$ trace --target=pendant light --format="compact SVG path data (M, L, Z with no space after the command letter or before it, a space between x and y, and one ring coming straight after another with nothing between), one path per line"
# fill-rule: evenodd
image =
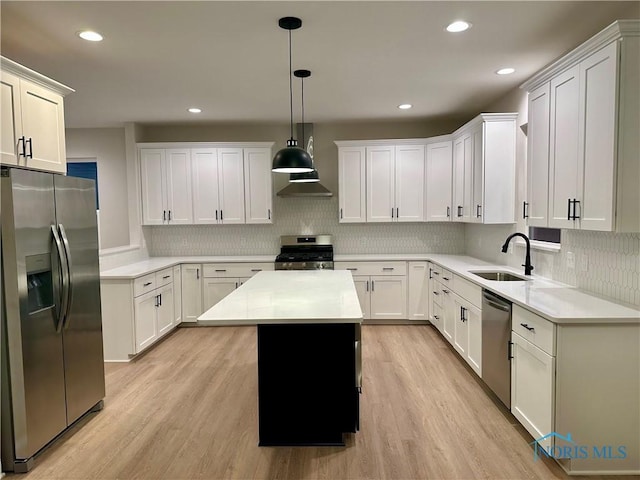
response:
M311 158L312 162L313 170L309 172L301 173L291 173L289 182L296 183L304 183L319 182L319 175L317 170L313 164L313 153L309 151L308 146L304 144L305 140L304 129L305 122L304 117L304 79L311 76L311 72L308 70L294 70L294 76L301 79L301 98L302 130L302 140L303 144L301 148L305 149Z
M280 173L301 173L313 171L313 163L311 158L307 152L297 146L297 142L293 137L293 105L292 82L292 74L291 31L301 27L302 21L296 17L283 17L278 21L279 27L289 31L289 79L290 101L290 138L287 142L287 147L278 151L274 157L272 167L272 171Z

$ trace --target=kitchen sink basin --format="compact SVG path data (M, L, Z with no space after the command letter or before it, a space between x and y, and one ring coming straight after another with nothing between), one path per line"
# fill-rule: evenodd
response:
M523 277L508 272L500 271L471 271L471 273L487 280L498 281L527 281L531 279Z

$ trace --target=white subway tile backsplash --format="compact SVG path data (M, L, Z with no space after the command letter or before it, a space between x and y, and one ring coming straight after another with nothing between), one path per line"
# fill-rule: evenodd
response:
M560 252L548 252L540 250L532 250L532 262L535 268L534 273L636 306L640 306L640 233L615 233L572 230L562 230ZM514 253L504 254L498 252L504 240L515 230L513 225L500 226L469 225L465 226L466 254L487 260L519 268L524 258L524 247L514 248ZM567 252L573 252L575 256L575 268L570 268L567 263ZM588 259L588 267L586 271L582 268L581 260L585 254ZM473 240L482 236L482 242Z
M143 227L145 238L150 256L216 255L276 255L280 250L279 239L280 235L332 233L336 254L414 253L441 253L464 254L464 228L463 224L439 223L394 223L342 224L338 223L338 201L337 197L325 198L278 198L274 199L274 225L204 225Z

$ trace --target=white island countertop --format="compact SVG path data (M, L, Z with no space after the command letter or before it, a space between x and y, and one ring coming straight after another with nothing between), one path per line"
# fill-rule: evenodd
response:
M199 325L298 324L307 323L361 323L363 316L352 276L349 271L329 270L318 270L314 271L261 271L197 318Z

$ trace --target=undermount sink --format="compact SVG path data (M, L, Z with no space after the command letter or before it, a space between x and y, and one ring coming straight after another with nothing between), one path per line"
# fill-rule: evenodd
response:
M508 272L500 271L471 271L471 273L487 280L498 281L527 281L531 279L523 277Z

